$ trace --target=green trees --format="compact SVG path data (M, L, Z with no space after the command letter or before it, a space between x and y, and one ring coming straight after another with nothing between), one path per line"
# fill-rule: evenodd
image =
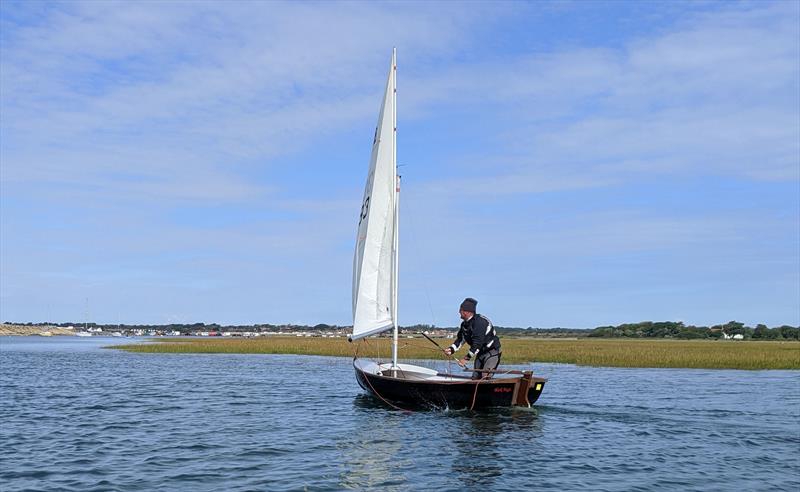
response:
M765 324L758 324L752 334L752 339L757 340L800 340L800 327L794 327L786 325L770 329Z
M758 324L755 329L751 328L740 322L730 321L724 324L709 327L701 326L686 325L682 322L659 322L643 321L645 322L623 324L616 326L600 326L589 332L588 337L599 338L663 338L686 339L723 339L723 333L729 337L741 334L745 339L762 340L800 340L800 327L794 327L786 325L770 329L765 324Z
M758 324L753 332L752 339L767 339L774 338L774 335L765 324Z
M776 328L770 331L777 330L780 335L780 337L786 340L800 340L800 327L795 327L784 325L782 327Z

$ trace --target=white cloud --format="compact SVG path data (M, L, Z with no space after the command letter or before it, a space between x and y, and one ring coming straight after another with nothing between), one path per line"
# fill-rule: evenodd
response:
M372 119L388 48L375 49L380 39L392 39L403 48L401 63L413 67L401 79L402 114L418 118L437 116L462 106L489 119L483 126L485 155L453 156L460 162L493 162L478 178L498 192L515 193L607 185L639 175L666 172L734 174L759 179L794 180L800 172L800 123L798 119L798 29L792 6L777 4L764 8L731 8L728 12L694 15L673 31L637 39L620 50L599 47L505 56L498 60L447 59L470 43L462 35L488 14L485 8L450 9L444 4L409 10L396 5L247 3L223 4L100 4L90 2L51 12L47 23L18 29L5 45L2 67L4 125L3 181L19 181L47 175L61 180L57 162L82 155L77 174L86 177L112 169L155 177L179 189L191 173L208 177L207 185L193 183L197 196L219 182L230 181L232 193L252 186L228 167L230 162L268 163L270 159L316 145L318 135L331 135L358 122ZM37 150L44 148L53 159L43 159ZM458 130L451 145L458 150ZM438 13L447 10L447 23Z
M447 6L435 5L407 9L394 4L241 2L136 4L87 2L61 5L48 11L43 20L28 26L17 26L5 37L2 56L3 182L17 182L49 176L52 180L65 179L57 163L75 155L83 158L75 172L85 180L110 170L139 173L160 179L179 189L211 190L220 180L242 188L254 186L229 168L229 163L248 162L264 166L275 157L317 145L316 136L334 134L358 120L374 118L374 99L380 89L392 42L402 46L411 57L437 57L461 44L462 33L477 21L493 16L486 7L449 11L445 21L438 13ZM208 177L208 184L198 187L184 180L195 174ZM101 158L110 147L115 158ZM146 185L140 182L130 186L139 189ZM123 179L117 186L129 186Z
M623 182L667 173L674 175L723 175L762 180L797 181L800 177L800 35L795 5L778 3L759 10L746 8L693 17L675 30L631 41L622 49L581 48L545 54L533 53L500 61L462 66L434 82L418 81L424 105L443 99L453 106L459 101L483 117L474 124L484 135L484 150L482 155L453 155L454 169L468 160L479 171L476 178L454 187L449 178L435 188L448 188L458 193L468 188L497 193L539 192ZM457 136L452 147L459 149Z

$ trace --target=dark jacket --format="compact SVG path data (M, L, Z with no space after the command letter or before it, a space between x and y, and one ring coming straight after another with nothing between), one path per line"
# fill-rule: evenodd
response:
M493 349L500 350L500 341L490 320L484 316L476 313L468 320L462 322L455 341L450 347L454 354L465 342L470 345L470 350L465 359L469 360Z

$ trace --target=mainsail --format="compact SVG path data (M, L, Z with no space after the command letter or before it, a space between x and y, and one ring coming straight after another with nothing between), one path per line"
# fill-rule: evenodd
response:
M368 176L361 207L353 266L353 327L352 340L379 333L396 325L396 296L397 274L396 260L397 232L397 190L395 126L395 55L393 51L391 67L375 133Z

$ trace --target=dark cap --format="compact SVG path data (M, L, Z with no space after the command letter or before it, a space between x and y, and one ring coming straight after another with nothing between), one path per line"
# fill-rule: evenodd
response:
M460 308L461 310L473 313L477 312L476 311L477 300L468 297L461 303Z

